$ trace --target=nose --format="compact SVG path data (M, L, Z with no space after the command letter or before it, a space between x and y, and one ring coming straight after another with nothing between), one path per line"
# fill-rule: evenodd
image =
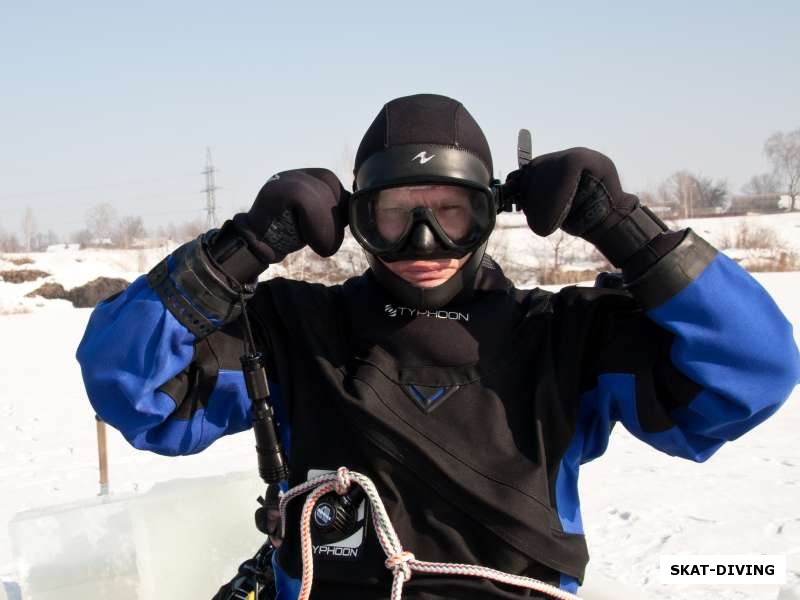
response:
M410 245L411 249L421 254L431 254L438 249L438 244L433 232L427 224L423 222L419 222L414 227L411 233L410 240Z

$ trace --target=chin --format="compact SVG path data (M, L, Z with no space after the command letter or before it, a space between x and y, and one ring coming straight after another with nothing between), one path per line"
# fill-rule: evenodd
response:
M441 285L446 282L450 278L439 278L441 279L430 280L418 282L413 281L409 281L413 286L421 288L432 288Z

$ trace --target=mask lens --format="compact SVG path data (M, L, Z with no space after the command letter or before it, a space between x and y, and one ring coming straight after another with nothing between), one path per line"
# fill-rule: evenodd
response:
M379 236L390 243L397 242L403 235L411 222L414 206L408 206L401 203L383 198L379 196L374 206L375 224Z
M471 204L468 195L460 195L445 199L431 208L437 221L447 236L452 240L456 242L465 238L473 226L474 221Z
M447 237L454 242L464 239L469 233L475 222L475 217L472 199L476 192L468 188L446 185L430 185L428 186L411 186L386 189L379 192L375 201L375 216L378 233L388 241L394 242L400 239L410 225L414 214L429 210Z
M453 249L467 249L486 233L491 226L493 205L485 192L475 189L453 185L415 185L383 189L359 198L356 205L354 225L369 243L377 249L389 249L403 244L417 222L425 222L447 246Z

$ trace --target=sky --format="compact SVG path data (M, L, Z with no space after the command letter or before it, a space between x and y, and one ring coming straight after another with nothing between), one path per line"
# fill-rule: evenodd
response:
M223 220L248 207L269 175L285 169L318 166L331 168L351 187L352 158L362 135L385 101L421 91L448 95L461 101L485 130L500 176L514 169L517 130L524 126L533 132L535 155L581 145L603 151L616 162L627 191L651 189L676 170L689 169L715 179L726 179L734 192L753 175L768 170L762 144L771 133L800 128L800 3L796 1L752 2L494 2L234 2L6 2L0 20L0 230L20 234L23 212L30 205L40 230L65 235L84 227L88 210L98 203L111 202L119 215L141 215L148 228L204 216L203 171L208 147L216 168L218 214Z

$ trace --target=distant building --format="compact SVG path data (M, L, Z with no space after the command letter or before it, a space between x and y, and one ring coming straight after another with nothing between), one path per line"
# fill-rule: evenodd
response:
M653 204L648 206L649 209L658 216L663 219L675 218L679 217L679 208L677 204L663 204L661 205Z
M788 210L791 204L791 199L789 195L776 193L771 193L767 194L756 194L731 196L728 212L735 213L744 213L748 212L763 213L773 213Z
M59 244L53 244L46 247L46 252L51 252L74 251L79 250L81 245L78 243L61 243Z

